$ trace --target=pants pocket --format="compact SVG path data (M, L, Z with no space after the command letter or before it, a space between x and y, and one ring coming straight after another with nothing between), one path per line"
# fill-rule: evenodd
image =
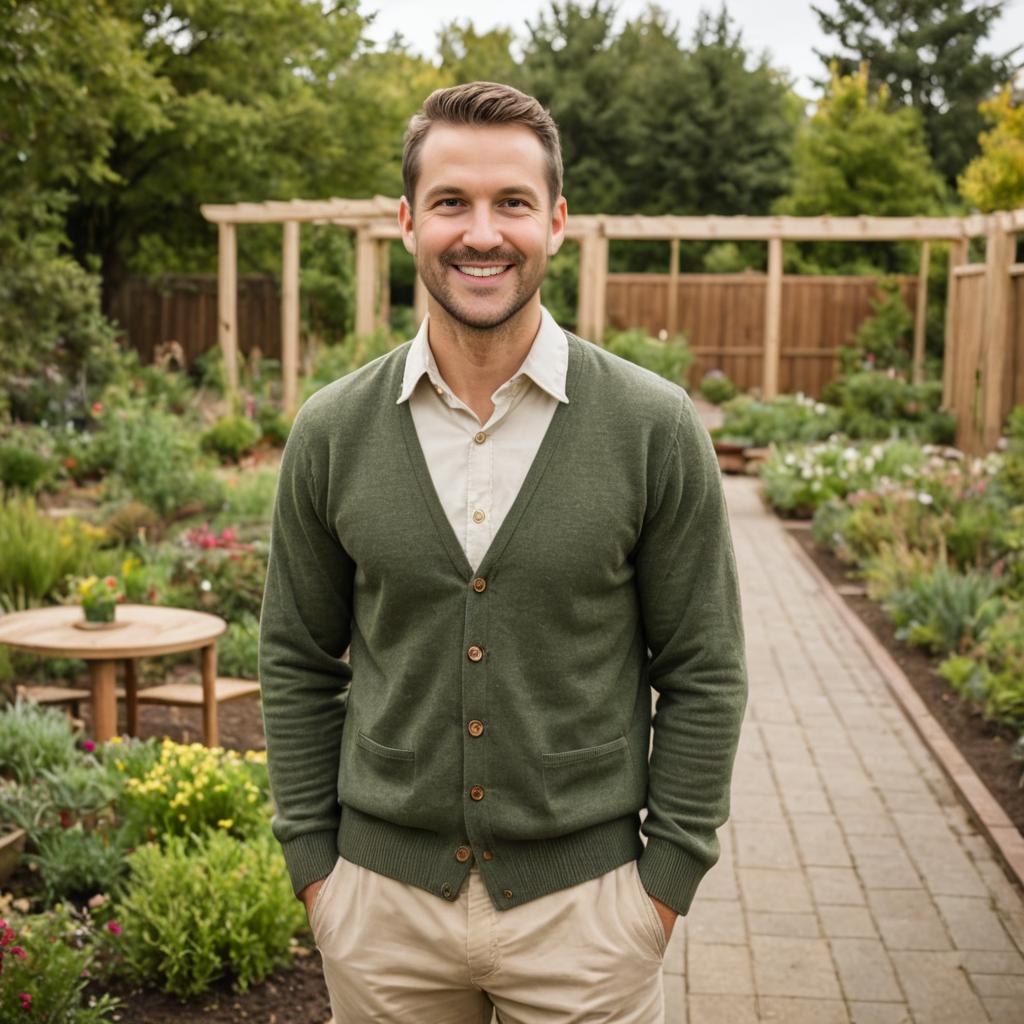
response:
M317 891L310 914L310 927L315 941L319 947L318 936L320 932L321 919L328 903L328 891L335 876L338 872L341 862L340 857L331 872L324 880Z
M663 959L667 947L668 941L661 918L652 900L643 885L636 862L634 862L632 874L635 882L635 887L641 902L648 933L652 943L652 947L658 959Z

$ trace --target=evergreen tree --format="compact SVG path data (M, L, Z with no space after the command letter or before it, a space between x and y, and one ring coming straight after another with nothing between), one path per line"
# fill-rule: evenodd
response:
M912 106L921 111L928 148L937 169L950 187L978 150L977 136L984 126L977 106L1008 81L1019 67L1020 46L995 56L980 49L1006 5L1006 0L970 4L965 0L834 0L835 10L813 7L824 33L835 38L838 47L816 52L829 69L835 62L843 75L853 74L862 60L869 62L871 85L885 84L896 104Z

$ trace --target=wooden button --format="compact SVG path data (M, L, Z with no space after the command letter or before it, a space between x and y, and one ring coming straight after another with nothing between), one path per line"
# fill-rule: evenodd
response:
M468 648L467 655L470 661L475 663L481 661L484 656L484 652L482 648L477 645L473 645Z
M471 855L471 851L469 847L465 846L459 846L455 853L455 857L458 862L464 863L470 859Z
M513 892L507 889L503 891L503 895L505 899L510 900L513 898Z
M493 853L490 851L484 851L482 855L485 861L489 861L493 859Z
M479 737L484 733L485 729L484 724L478 720L471 720L467 725L467 729L470 735L474 737Z
M473 580L473 588L477 593L481 593L485 591L487 586L487 582L483 577L478 577Z
M474 785L470 790L469 794L472 800L477 801L481 801L484 797L485 793L484 788L478 785Z

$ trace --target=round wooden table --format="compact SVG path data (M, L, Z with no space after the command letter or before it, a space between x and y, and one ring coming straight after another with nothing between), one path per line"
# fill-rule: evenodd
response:
M117 606L115 627L107 629L84 630L73 625L84 617L79 605L44 607L0 616L0 644L40 655L83 659L87 661L91 677L94 731L97 741L105 741L115 735L117 727L116 665L119 661L125 664L125 690L130 732L137 721L137 678L135 658L201 649L204 737L209 745L217 744L216 641L227 630L227 623L219 616L187 609L149 605L124 604Z

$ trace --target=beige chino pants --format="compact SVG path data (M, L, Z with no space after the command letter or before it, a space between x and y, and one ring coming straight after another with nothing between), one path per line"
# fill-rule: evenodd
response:
M316 895L310 922L320 952L335 1024L489 1024L494 1009L501 1024L662 1024L664 1017L661 970L666 941L662 922L641 881L634 861L596 878L505 911L496 911L475 866L455 901L445 901L423 890L340 859Z

